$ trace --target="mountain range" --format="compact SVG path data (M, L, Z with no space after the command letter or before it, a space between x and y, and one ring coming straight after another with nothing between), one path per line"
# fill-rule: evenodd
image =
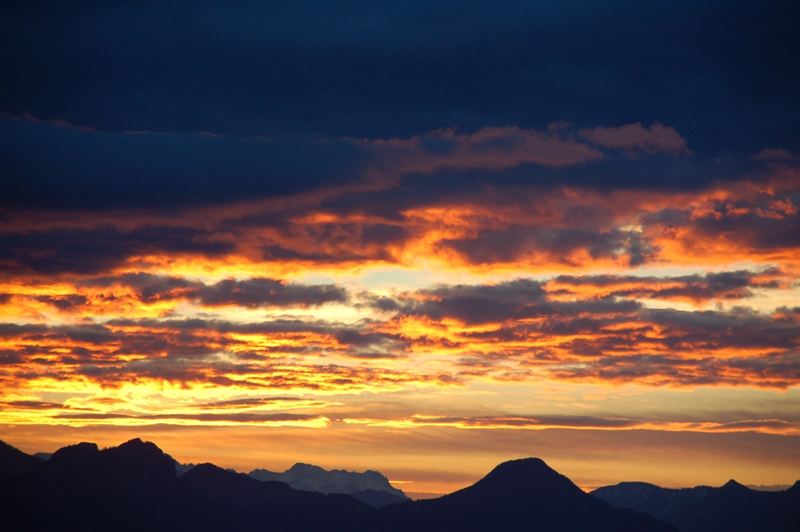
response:
M409 500L407 496L400 490L392 486L387 478L379 472L370 470L360 473L341 470L326 470L318 466L301 463L297 463L287 470L281 473L272 472L264 469L256 469L250 472L249 476L261 481L277 481L286 483L294 489L328 494L335 493L347 494L371 506L380 507Z
M400 502L377 508L348 494L300 490L283 481L256 478L208 464L199 464L178 475L177 462L154 444L135 439L116 447L102 449L88 442L61 448L46 460L30 456L0 441L0 513L4 529L18 531L61 530L149 530L216 530L235 531L242 530L453 531L527 530L532 531L698 531L676 508L683 507L697 515L695 523L705 518L705 530L798 530L799 485L782 492L755 492L737 484L718 488L693 488L704 494L692 504L672 502L657 497L692 498L656 486L631 483L602 488L589 495L537 457L503 462L474 485L436 499ZM302 464L282 473L268 473L289 479L293 469L299 478L344 478L344 484L328 484L324 489L383 486L384 476L374 472L341 475ZM746 518L730 519L722 506L733 503ZM299 475L309 469L310 475Z
M600 488L592 492L594 496L610 504L631 509L651 515L671 524L683 532L763 531L800 531L800 481L784 491L757 491L731 480L720 487L697 486L693 488L671 489L640 482L627 482Z

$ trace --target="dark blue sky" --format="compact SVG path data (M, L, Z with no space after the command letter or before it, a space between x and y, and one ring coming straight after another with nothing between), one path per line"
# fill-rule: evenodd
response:
M363 154L342 139L407 137L450 126L469 133L491 125L539 129L559 120L583 127L660 122L678 130L692 150L690 168L647 179L645 185L698 185L712 176L730 178L731 160L747 168L749 157L766 146L798 151L800 75L797 29L798 7L792 2L502 2L301 2L227 2L224 6L202 2L18 2L6 7L2 19L0 63L6 82L0 85L0 130L6 205L74 205L203 202L289 192L352 178ZM641 179L639 170L604 165L590 180L627 186ZM94 134L13 118L24 115L98 130ZM157 198L137 194L138 185L156 185L164 193ZM158 132L146 139L114 134L134 131ZM727 164L724 173L708 166L719 160ZM212 140L197 133L206 131L225 138ZM538 171L523 168L536 181Z

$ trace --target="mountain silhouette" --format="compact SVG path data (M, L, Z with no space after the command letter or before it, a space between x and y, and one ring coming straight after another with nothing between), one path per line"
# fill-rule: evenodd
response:
M180 477L176 474L175 461L153 444L136 439L116 447L100 450L95 444L83 443L61 448L46 462L29 456L38 465L8 476L0 484L0 512L4 530L22 531L27 530L133 531L146 530L286 530L343 529L366 530L364 524L371 522L374 509L346 495L327 495L298 491L281 482L263 482L207 464L198 465ZM337 528L328 526L331 522L356 524Z
M0 481L0 513L4 530L25 531L53 530L108 531L281 530L376 531L518 530L539 531L603 530L626 531L667 531L675 528L652 517L626 509L617 508L582 492L570 480L554 471L539 459L524 459L503 463L474 485L438 499L394 504L376 509L347 494L328 494L297 490L282 482L256 479L209 464L200 464L179 475L174 460L153 444L136 439L113 448L99 449L95 444L83 443L62 448L45 462L6 446L0 447L0 465L19 464Z
M375 508L382 508L389 505L405 502L410 500L404 493L402 497L383 490L368 489L348 492L346 494L366 504Z
M20 474L29 472L36 468L41 461L9 445L4 442L0 441L0 481L4 480L5 478Z
M757 530L782 531L800 531L800 481L786 491L755 491L731 479L721 487L698 486L693 488L675 489L662 488L651 484L638 482L627 482L600 488L592 492L595 497L614 505L646 513L672 524L682 532L719 532L745 532Z
M571 531L633 531L652 532L674 530L671 526L643 514L613 507L585 493L566 477L556 472L540 459L530 458L502 463L476 484L444 497L395 505L383 509L393 530L451 530L468 531L501 530Z
M249 476L258 480L268 480L284 482L297 490L313 491L327 494L334 493L341 493L348 494L365 503L375 507L407 501L408 497L400 490L393 487L385 476L376 471L367 471L362 473L339 470L326 470L318 466L301 463L297 463L287 470L281 473L272 472L264 469L256 469L250 472Z

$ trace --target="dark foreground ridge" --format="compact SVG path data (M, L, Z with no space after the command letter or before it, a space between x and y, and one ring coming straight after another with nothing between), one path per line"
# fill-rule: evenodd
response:
M611 504L649 514L673 525L682 532L728 532L760 530L778 532L800 531L800 480L786 491L757 491L731 480L720 487L701 486L681 489L669 489L642 482L627 482L600 488L591 494Z
M95 444L83 443L58 450L49 460L39 460L3 444L0 455L0 508L4 529L17 531L36 530L179 530L234 530L429 531L457 530L602 531L671 531L676 529L652 517L628 509L618 508L586 493L538 459L524 459L503 463L474 485L438 499L399 503L376 509L348 495L315 493L297 490L282 482L262 481L209 464L200 464L179 477L176 473L175 461L153 444L136 439L114 448L100 450Z

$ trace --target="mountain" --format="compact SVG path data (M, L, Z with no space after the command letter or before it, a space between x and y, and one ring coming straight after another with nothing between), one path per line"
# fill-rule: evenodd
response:
M248 473L250 477L263 481L267 480L284 482L294 488L300 490L319 492L327 494L336 493L348 494L372 506L379 507L391 504L407 501L408 497L400 490L393 487L385 476L378 472L370 470L362 473L339 470L326 470L317 466L301 463L297 463L289 469L281 473L272 472L264 469L256 469Z
M2 464L22 464L0 482L0 513L4 530L25 531L62 530L99 531L189 531L204 530L237 531L263 530L300 531L313 530L365 532L475 530L582 531L674 531L671 526L635 511L615 507L582 492L573 483L536 458L503 463L474 485L440 499L399 503L376 509L349 495L296 490L284 482L261 480L203 463L178 476L175 461L153 444L136 439L113 448L101 449L89 442L61 448L44 462L7 446L3 447Z
M200 464L180 477L174 499L181 521L182 530L299 530L368 530L365 526L373 517L374 509L346 495L329 495L295 490L283 482L259 481L241 473L233 473L210 464Z
M382 508L389 505L405 502L411 500L404 494L401 496L396 495L387 491L371 489L348 492L347 494L356 499L375 508Z
M374 509L346 495L328 495L298 491L281 482L263 482L207 464L198 465L179 477L176 473L175 461L153 444L136 439L116 447L102 450L92 443L83 443L61 448L47 462L31 457L38 465L34 469L21 470L0 482L0 512L3 530L26 531L53 530L108 531L281 530L367 530L365 524L372 521Z
M539 459L529 458L502 463L476 484L441 498L410 502L385 508L383 512L387 530L441 531L446 530L471 531L498 530L510 531L523 530L550 531L630 531L653 532L675 530L671 526L647 515L624 509L616 508L586 494L566 477L556 472Z
M0 482L5 478L20 474L29 472L36 468L40 462L39 460L18 450L2 441L0 441Z
M766 530L778 532L800 530L800 481L786 491L756 491L731 480L719 488L704 486L680 489L670 489L639 482L627 482L594 490L591 495L615 506L632 509L651 515L672 524L682 532L706 531L711 532L724 531L728 532Z

